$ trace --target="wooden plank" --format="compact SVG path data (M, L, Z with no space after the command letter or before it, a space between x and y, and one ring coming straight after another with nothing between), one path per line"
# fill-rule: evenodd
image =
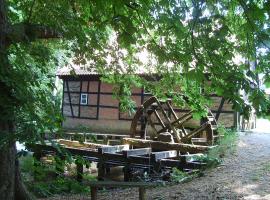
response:
M121 138L124 137L128 137L129 135L120 134L104 133L94 133L96 132L91 133L93 132L89 133L75 132L64 132L63 135L79 135L92 136L90 135L99 136L114 137L118 138L117 137Z
M164 185L164 183L152 182L127 182L109 181L90 181L85 183L89 186L100 187L120 187L124 188L135 187L142 187L146 188L158 186Z
M127 150L129 149L129 145L127 144L123 145L109 146L104 147L100 147L98 148L98 152L102 154L105 153L114 153L119 152L123 150Z
M81 143L78 141L73 141L62 139L55 141L58 142L60 144L70 147L85 148L97 149L99 147L108 147L108 145L94 143L90 143L86 142Z
M153 149L166 150L177 150L184 153L188 152L191 153L199 153L204 152L214 147L212 146L204 146L187 144L179 143L168 143L159 141L147 140L132 138L123 138L123 143L126 144L132 145L138 147L152 147Z
M157 152L153 152L151 155L151 159L155 161L158 161L165 158L172 158L177 157L178 154L176 150L171 150L173 151L167 151Z
M78 155L92 157L98 157L98 152L96 150L87 148L83 148L69 147L64 147L67 151L73 155ZM30 145L29 150L30 150L35 152L41 150L45 151L58 152L58 149L54 146L51 145L53 144L44 144L46 145L40 144L36 144L31 146Z
M153 151L152 150L151 148L141 148L137 149L133 149L125 150L122 151L124 156L126 157L140 155L144 155L149 154Z

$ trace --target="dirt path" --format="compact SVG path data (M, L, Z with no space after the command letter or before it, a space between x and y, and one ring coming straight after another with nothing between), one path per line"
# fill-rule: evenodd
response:
M227 199L233 199L270 200L270 134L260 133L247 133L245 134L241 133L236 154L226 157L222 165L208 172L202 177L196 178L189 182L172 186L162 187L147 190L147 199L156 200L181 199L182 200L204 200ZM98 193L98 199L105 200L127 200L138 199L138 194L137 189L128 189L124 190L118 189ZM71 196L65 199L90 199L90 197L75 196Z
M200 199L204 200L225 199L248 199L257 200L270 199L270 134L258 133L248 133L244 134L240 134L240 137L237 150L235 155L228 156L220 167L211 170L209 173L202 177L194 179L190 182L172 186L170 187L164 187L148 190L148 199L165 200L169 199L194 200ZM119 199L125 200L130 199L138 199L138 192L133 190L118 190L110 193L105 193L100 195L100 199L106 200Z

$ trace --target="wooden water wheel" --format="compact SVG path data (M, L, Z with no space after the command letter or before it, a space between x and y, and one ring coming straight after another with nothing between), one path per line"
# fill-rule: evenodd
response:
M178 116L173 108L171 100L169 99L165 101L160 101L155 97L151 97L140 106L135 114L133 119L131 125L130 133L132 138L141 138L153 140L158 140L166 142L188 143L204 145L212 145L218 136L216 129L217 129L217 123L213 115L209 109L207 116L200 121L204 122L198 127L192 129L185 127L188 122L192 119L192 111L190 111L185 114L181 116Z

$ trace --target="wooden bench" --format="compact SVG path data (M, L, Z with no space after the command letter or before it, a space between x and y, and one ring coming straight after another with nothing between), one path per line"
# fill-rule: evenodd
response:
M146 200L146 188L150 188L152 187L164 185L165 184L160 183L140 182L126 182L108 181L92 181L87 183L91 188L91 200L97 200L97 189L103 187L113 187L118 188L116 187L124 188L128 188L135 187L139 188L139 200Z

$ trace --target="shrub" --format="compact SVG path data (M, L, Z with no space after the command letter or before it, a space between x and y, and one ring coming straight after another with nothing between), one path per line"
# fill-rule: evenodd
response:
M171 176L171 180L174 182L179 183L185 181L183 180L187 180L189 175L187 173L180 170L176 168L173 168L172 171Z
M216 166L221 163L225 155L232 154L235 152L236 148L236 144L238 139L238 135L235 131L231 129L227 129L223 126L219 126L218 131L218 133L220 136L219 140L217 141L217 145L207 152L207 154L203 154L198 156L194 156L192 159L201 161L206 163L207 164L206 166L207 168L211 168Z

